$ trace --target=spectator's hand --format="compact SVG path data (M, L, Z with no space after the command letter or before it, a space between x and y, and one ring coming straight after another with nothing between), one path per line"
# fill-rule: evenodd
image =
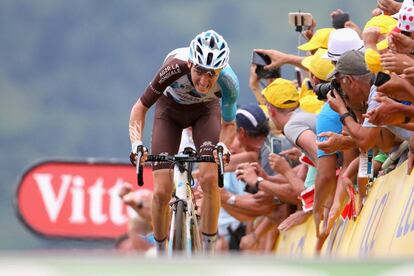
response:
M259 190L258 192L252 195L253 197L259 205L266 206L274 205L274 197L271 195L263 191Z
M385 15L392 15L398 13L402 5L402 4L397 2L393 0L377 0L377 7L383 11Z
M312 213L310 212L306 213L302 210L299 210L292 214L287 218L278 226L278 230L281 231L286 231L297 225L299 225L307 221L307 220L311 215Z
M240 243L240 249L243 250L251 250L257 247L258 241L258 240L254 232L252 232L242 237Z
M330 106L333 110L339 114L343 114L347 112L348 112L348 110L344 101L337 91L335 90L333 90L327 94L327 101ZM334 98L333 96L334 94Z
M406 67L414 66L414 61L412 58L405 54L394 53L390 52L386 52L386 53L381 54L381 64L384 69L399 74L403 73L404 69L408 68Z
M319 140L322 137L327 137L327 139L323 141L317 141L316 143L319 149L324 151L326 153L333 153L338 151L341 149L340 146L342 143L343 135L329 131L327 132L323 132L318 135Z
M407 165L407 174L410 175L411 175L414 165L414 135L412 135L410 139L409 150Z
M132 185L126 182L124 182L118 192L118 194L121 199L126 195L132 191Z
M412 98L411 99L408 89L407 91L407 86L411 86L408 82L408 81L403 78L391 73L390 76L390 80L386 82L382 85L378 87L377 86L377 91L385 94L390 97L394 99L401 100L406 100L410 101ZM406 69L405 68L404 73L409 69L412 68L412 73L414 77L414 67L410 67Z
M378 42L381 35L378 27L369 27L365 29L364 30L362 36L364 44L368 48L376 49L376 45Z
M384 125L392 125L399 124L404 121L405 117L404 115L399 113L399 108L402 104L395 101L384 95L376 95L375 100L381 104L378 107L370 111L365 114L363 114L364 118L368 118L368 121L371 123L379 126Z
M322 206L322 208L318 208L316 209L314 204L313 214L314 212L314 220L316 228L316 235L318 239L322 239L326 238L327 234L326 235L327 224L328 220L327 220L329 213L330 208Z
M347 28L352 29L357 32L361 39L362 37L362 32L359 26L354 22L350 20L345 22L344 27Z
M361 38L361 30L357 24L352 21L349 20L344 23L344 28L349 28L355 30L359 35ZM340 9L336 9L335 11L331 12L330 16L332 20L333 18L333 17L340 14L344 14L344 12Z
M280 152L279 155L281 155L285 156L290 160L294 162L298 161L302 153L297 147L292 147L292 148Z
M257 162L253 162L249 164L255 169L255 170L258 176L265 178L263 179L268 179L269 175L264 171L261 165Z
M378 8L376 8L372 10L371 15L374 17L382 14L382 10Z
M151 221L151 206L153 192L147 189L141 189L137 191L131 191L133 190L128 188L129 184L125 184L121 189L119 194L121 198L124 203L132 208L142 217L147 221ZM125 195L124 192L128 192ZM121 197L121 193L123 194Z
M264 54L270 57L271 61L272 62L268 65L263 68L267 70L270 69L277 68L287 63L289 58L289 55L285 53L276 50L270 49L254 49L256 52Z
M409 55L414 48L414 40L407 36L403 34L394 32L391 32L388 39L390 48L398 53L405 54Z
M257 64L251 64L250 68L249 85L250 89L253 91L260 91L259 80L260 80L256 73Z
M248 163L243 163L238 165L235 172L236 174L237 179L242 181L246 183L247 185L251 186L255 186L257 179L258 176L254 167Z
M309 40L311 39L314 34L314 31L316 27L317 23L315 19L315 18L312 17L312 23L310 27L308 28L310 29L305 30L303 33L304 36Z
M332 229L334 225L334 224L338 218L340 216L344 206L339 200L334 200L329 212L327 226L326 230L326 234L329 234ZM346 191L348 196L346 200L347 202L350 197L347 186L351 186L352 188L352 183L350 179L347 177L343 177L339 179L338 185L344 186L344 190L343 188L342 191Z
M401 77L408 81L411 85L414 85L414 66L412 66L407 68L403 71L403 75L401 75Z
M286 159L284 157L277 154L272 153L270 154L269 155L269 164L273 171L283 175L285 173L289 170L291 169L290 165Z

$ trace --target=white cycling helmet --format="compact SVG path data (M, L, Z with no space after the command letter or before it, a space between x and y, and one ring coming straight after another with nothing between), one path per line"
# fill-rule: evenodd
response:
M228 64L229 56L230 51L226 42L221 35L220 35L213 30L209 30L199 34L191 41L189 49L189 58L192 63L196 64L208 69L219 69L223 68Z

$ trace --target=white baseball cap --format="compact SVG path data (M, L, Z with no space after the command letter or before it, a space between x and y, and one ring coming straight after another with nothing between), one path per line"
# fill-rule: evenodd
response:
M334 61L338 61L341 55L346 52L352 50L364 51L364 44L356 31L352 29L348 28L341 28L343 29L338 29L331 32L329 37L328 46L328 50L326 54L321 57Z

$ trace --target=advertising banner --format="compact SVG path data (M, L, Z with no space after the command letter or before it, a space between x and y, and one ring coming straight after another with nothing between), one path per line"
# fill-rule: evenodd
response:
M124 183L130 183L133 189L138 189L135 168L129 164L106 162L94 162L46 161L37 164L26 171L21 178L16 191L15 204L19 217L28 228L37 234L47 237L85 239L113 239L126 232L129 215L133 210L125 206L117 193ZM145 184L143 188L152 190L153 184L151 168L147 167L144 170L144 180Z

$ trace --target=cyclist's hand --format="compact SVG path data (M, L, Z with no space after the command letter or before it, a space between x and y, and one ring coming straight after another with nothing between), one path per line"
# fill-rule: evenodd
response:
M218 156L217 148L218 146L222 146L223 148L223 161L224 165L226 165L230 162L230 158L231 154L227 147L223 142L219 142L216 146L216 147L213 152L213 155L215 159L215 161L218 165L220 162Z
M141 141L137 141L133 143L131 147L130 160L131 163L135 166L136 166L137 152L137 147L143 145ZM144 165L146 159L147 159L148 154L148 150L144 145L143 150L144 148L144 154L142 159L141 157L141 165Z

